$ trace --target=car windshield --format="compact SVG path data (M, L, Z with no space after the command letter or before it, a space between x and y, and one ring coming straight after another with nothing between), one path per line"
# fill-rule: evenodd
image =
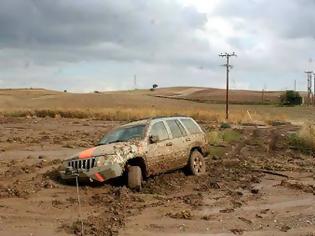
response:
M137 126L122 127L115 130L104 136L101 140L98 145L102 145L107 144L118 142L124 142L129 141L135 139L143 139L144 137L144 135L145 125L135 125Z

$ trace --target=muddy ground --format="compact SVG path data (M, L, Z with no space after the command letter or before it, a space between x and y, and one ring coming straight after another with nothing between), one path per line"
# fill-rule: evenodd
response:
M299 128L288 124L278 126L261 128L251 127L234 127L234 131L240 134L237 139L222 141L211 146L211 153L207 159L207 174L201 177L187 176L182 170L161 175L145 180L143 191L139 193L132 192L120 183L104 184L81 184L80 191L85 235L233 235L315 235L315 160L313 154L304 154L289 145L288 135ZM0 118L0 235L81 235L81 227L78 216L76 186L60 182L57 173L58 167L63 159L87 147L91 146L106 132L120 123L116 122L76 119L31 118L26 119L12 118ZM220 131L216 124L203 124L206 129ZM273 175L274 172L282 175Z

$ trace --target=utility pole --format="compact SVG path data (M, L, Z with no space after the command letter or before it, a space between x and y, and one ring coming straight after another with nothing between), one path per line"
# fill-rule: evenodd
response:
M262 101L261 101L263 105L265 102L265 97L266 87L267 89L266 84L264 84L262 91L262 99L261 97Z
M226 64L222 65L225 67L226 67L226 120L230 119L229 118L229 74L230 70L232 67L232 65L230 65L230 57L237 56L235 53L236 52L231 53L222 53L218 55L223 58L226 57Z
M136 91L137 87L137 78L135 74L134 76L134 88Z
M265 83L262 90L262 104L266 103L265 102L265 94L267 87Z
M312 85L313 75L313 71L305 71L305 72L307 76L307 104L310 105L311 105L312 101Z

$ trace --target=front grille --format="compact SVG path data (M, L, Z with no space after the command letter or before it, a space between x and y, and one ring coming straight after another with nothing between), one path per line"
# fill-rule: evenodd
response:
M78 160L72 160L68 162L68 166L73 168L74 169L81 169L88 170L94 167L96 167L96 159L94 158L88 158L90 159Z

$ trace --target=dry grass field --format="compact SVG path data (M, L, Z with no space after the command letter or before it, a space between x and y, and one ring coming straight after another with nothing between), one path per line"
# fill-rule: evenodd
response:
M2 115L9 116L36 116L43 117L47 116L54 117L56 116L78 118L94 118L108 120L130 120L139 119L150 116L179 114L192 116L199 120L222 121L224 120L225 107L223 103L225 98L224 90L187 87L178 87L174 88L161 88L153 92L148 90L121 91L97 93L69 93L40 89L6 89L0 90L0 111ZM236 123L254 121L284 120L301 122L315 120L315 109L312 107L280 107L276 105L258 105L262 93L254 91L231 91L231 99L230 114L231 121ZM279 92L271 92L265 94L265 100L276 102L280 94Z

